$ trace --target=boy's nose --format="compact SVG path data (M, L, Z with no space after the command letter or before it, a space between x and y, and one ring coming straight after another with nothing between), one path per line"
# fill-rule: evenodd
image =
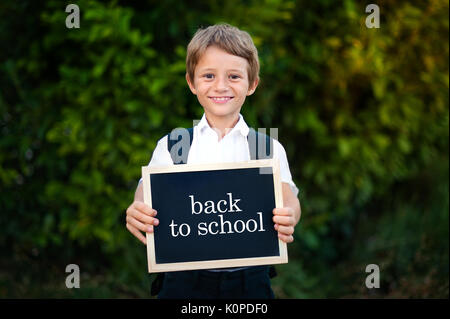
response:
M222 77L218 77L215 83L215 85L214 89L219 92L227 91L228 89L227 79Z

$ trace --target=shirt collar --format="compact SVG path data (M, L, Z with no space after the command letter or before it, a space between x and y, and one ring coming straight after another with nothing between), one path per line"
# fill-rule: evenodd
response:
M239 114L239 119L235 126L229 131L227 135L236 131L241 132L239 133L245 137L247 137L249 132L249 128L242 116L243 115ZM207 117L204 113L201 119L198 123L197 125L199 130L203 133L206 128L208 128L212 129L209 124L206 118Z

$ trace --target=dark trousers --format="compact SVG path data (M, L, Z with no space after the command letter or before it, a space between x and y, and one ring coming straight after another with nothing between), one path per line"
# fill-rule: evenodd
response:
M164 278L161 289L158 295L158 299L274 299L274 294L271 288L269 273L269 267L265 266L258 266L256 267L251 267L241 270L229 272L224 271L218 272L214 272L203 270L190 271L170 272L164 274Z

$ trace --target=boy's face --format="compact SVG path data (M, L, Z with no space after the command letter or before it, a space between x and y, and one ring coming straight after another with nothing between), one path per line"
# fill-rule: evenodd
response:
M227 120L233 121L237 119L238 115L247 95L251 95L255 91L258 81L256 81L250 88L247 71L248 63L246 59L241 57L230 54L223 50L215 46L210 46L206 50L198 62L195 69L193 82L186 74L187 82L193 94L197 95L198 100L203 107L208 120L213 122Z

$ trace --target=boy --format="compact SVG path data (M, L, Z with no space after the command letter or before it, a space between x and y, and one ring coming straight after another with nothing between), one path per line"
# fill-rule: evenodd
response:
M194 127L192 144L189 151L187 163L236 162L250 160L247 137L249 129L240 112L246 97L254 93L259 81L259 66L257 50L249 34L227 24L220 24L198 30L188 45L186 63L186 79L190 89L204 109L204 114L200 122ZM166 273L159 293L158 298L273 298L268 271L268 267L243 267L239 268L174 272ZM273 219L279 238L287 243L292 242L294 229L300 218L301 212L297 188L292 180L284 148L278 141L273 140L273 157L279 159L281 175L284 208L273 209ZM151 232L158 224L157 211L143 203L143 185L139 183L135 195L135 201L127 208L126 227L131 233L146 245L146 240L141 232ZM168 166L174 164L167 147L168 137L166 136L159 140L151 159L149 166Z

